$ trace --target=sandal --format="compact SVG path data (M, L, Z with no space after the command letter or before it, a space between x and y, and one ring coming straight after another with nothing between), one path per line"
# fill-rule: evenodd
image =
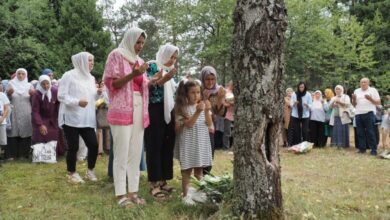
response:
M176 190L174 187L168 186L166 182L164 183L161 185L160 184L160 188L163 192L164 191L168 193L172 193L177 191Z
M166 193L165 193L162 191L161 191L160 187L152 187L150 190L151 195L156 199L159 200L165 200L167 197Z
M129 202L133 202L131 203L138 205L145 205L146 203L146 201L142 198L141 198L136 195L132 196L127 198L131 201Z
M130 199L126 197L122 197L122 198L118 200L118 204L120 207L127 208L131 207L133 204L133 203Z

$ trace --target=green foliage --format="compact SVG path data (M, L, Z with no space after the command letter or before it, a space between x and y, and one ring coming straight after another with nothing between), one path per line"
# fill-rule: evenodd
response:
M219 73L220 83L225 84L232 74L231 69L231 50L233 27L233 21L232 17L233 11L236 1L230 0L222 0L218 1L200 1L193 12L194 18L193 24L198 27L199 34L195 35L192 40L196 42L196 44L201 46L195 49L200 50L199 55L202 66L211 65L215 67Z
M46 43L50 42L50 38L53 32L51 28L55 26L51 20L50 11L44 1L26 1L28 0L15 1L9 0L11 1L5 1L0 9L1 22L0 29L1 36L0 47L0 55L2 58L0 62L0 73L2 78L9 78L9 74L14 72L17 68L22 67L26 68L29 72L30 79L38 76L43 64L53 62L52 54Z
M88 51L95 55L95 71L96 75L101 75L107 54L111 48L110 33L103 30L103 21L101 13L96 8L95 0L81 1L75 1L65 0L61 1L47 0L8 0L1 2L0 15L2 18L0 21L0 55L2 58L0 62L0 76L3 78L9 78L9 74L14 72L18 67L23 67L28 70L30 80L38 78L42 69L48 67L54 70L57 78L72 67L70 59L71 55L84 50Z
M86 50L95 55L95 66L93 73L98 79L101 75L108 52L119 43L124 30L130 26L137 25L146 30L148 38L141 56L146 60L153 60L160 45L168 42L178 45L181 51L178 62L179 74L183 75L191 71L197 73L203 65L212 65L218 70L220 83L226 83L231 77L231 56L230 52L233 28L232 14L236 0L218 0L214 1L198 0L194 1L180 0L155 0L129 1L117 12L113 11L114 0L103 0L97 9L96 0L7 0L0 2L0 57L0 77L6 78L19 67L25 67L29 72L29 79L37 78L43 68L48 67L54 69L57 78L72 67L70 59L71 54ZM380 94L390 93L390 43L390 2L385 0L361 1L337 0L314 0L310 1L286 0L289 23L285 45L286 80L288 85L294 85L301 80L308 80L310 88L321 89L341 83L348 88L357 88L360 77L368 75Z
M329 0L316 0L310 1L288 0L286 1L289 14L289 27L286 36L286 77L288 84L293 85L302 80L309 82L309 87L315 89L329 87L333 88L337 84L341 84L348 88L356 88L360 78L369 74L373 71L374 65L378 62L374 59L374 55L375 34L366 35L364 30L365 26L359 22L356 17L350 15L342 5L337 5L335 1Z
M93 74L99 77L103 74L104 66L108 53L111 48L110 33L102 30L103 26L104 25L101 12L96 10L96 0L72 1L74 0L63 0L61 7L61 14L59 22L61 29L58 36L59 46L62 48L61 53L62 57L69 59L72 55L81 51L87 51L91 53L95 56L95 64Z
M129 2L122 7L119 15L115 14L111 15L112 16L107 18L110 20L116 20L115 25L120 26L123 30L127 28L126 24L131 24L128 26L133 26L136 22L138 27L145 30L148 36L144 47L142 51L141 57L147 61L156 59L156 54L158 50L160 45L167 42L174 43L169 39L168 35L164 36L164 42L161 37L166 31L167 21L162 18L161 16L164 11L160 9L169 4L169 1L163 0L151 1L153 0L140 1L142 2L133 1ZM119 44L122 36L119 36L117 44Z
M289 25L286 34L285 52L286 68L286 79L289 84L295 84L301 80L306 80L311 82L311 86L317 85L321 85L323 82L322 76L324 72L332 72L327 70L332 67L331 61L326 59L333 57L332 53L333 49L332 32L332 25L331 20L324 15L320 15L322 9L331 6L327 1L307 2L292 0L287 0L286 5L289 15L288 19Z
M381 95L390 94L390 47L390 1L386 0L372 0L370 1L358 1L353 5L351 5L350 10L351 14L355 15L359 21L364 24L364 31L365 37L369 36L373 34L375 36L374 40L375 44L373 54L373 56L376 62L373 69L370 73L370 77L375 87L377 87Z
M179 70L181 75L187 74L190 70L199 69L205 65L211 65L215 67L221 76L219 81L224 82L227 75L231 74L230 67L230 49L233 25L232 20L232 12L235 4L235 0L199 1L171 0L147 0L143 1L132 1L123 6L120 11L120 15L112 15L107 17L110 22L116 17L118 22L112 24L108 29L113 29L113 27L120 23L126 23L131 24L135 22L142 28L146 30L148 38L141 56L146 60L155 59L155 55L160 45L169 42L178 46L181 51L178 62ZM127 20L127 22L122 21Z

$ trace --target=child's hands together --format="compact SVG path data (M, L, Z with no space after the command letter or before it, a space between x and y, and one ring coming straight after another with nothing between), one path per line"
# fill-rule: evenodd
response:
M205 102L203 101L201 101L197 104L196 109L197 113L199 113L204 110L205 110Z
M211 104L209 100L206 100L205 103L205 109L206 111L211 110Z

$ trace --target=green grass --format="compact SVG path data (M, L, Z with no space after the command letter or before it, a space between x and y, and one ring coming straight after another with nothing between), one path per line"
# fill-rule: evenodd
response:
M170 201L162 202L156 202L149 194L146 173L141 176L140 195L145 198L148 204L146 206L127 209L120 208L116 203L113 184L106 179L106 167L108 160L108 156L98 157L96 173L100 179L97 183L88 183L81 185L72 185L66 182L65 173L66 167L64 159L60 159L58 164L32 164L26 161L21 161L6 163L0 168L0 219L148 219L203 219L207 218L216 219L229 218L229 207L227 206L219 212L213 214L215 207L187 207L180 203L180 180L179 165L175 162L175 178L170 182L179 189ZM378 159L368 155L358 155L352 150L339 150L331 148L316 149L305 155L297 155L281 150L282 172L282 186L286 219L390 219L390 161ZM232 170L232 156L219 150L216 154L214 172L218 175ZM86 168L85 161L77 164L79 173L84 175Z

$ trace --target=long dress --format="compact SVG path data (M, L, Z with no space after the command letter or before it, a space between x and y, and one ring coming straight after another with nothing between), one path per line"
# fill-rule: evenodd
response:
M206 123L204 110L202 111L194 125L190 128L184 127L182 132L177 135L177 146L179 151L178 154L181 167L181 170L186 170L191 168L200 167L207 167L212 165L212 159L211 144L209 136L208 128ZM195 113L196 109L196 105L187 107L187 113L191 116ZM180 116L176 120L181 120Z
M30 96L28 92L21 94L14 92L10 97L9 96L12 108L11 119L11 129L7 131L8 141L8 146L10 153L8 158L28 157L29 155L31 143L32 129L31 116L32 108L30 100Z
M334 146L338 147L342 147L346 148L349 147L349 128L348 124L342 124L342 122L340 116L340 112L339 107L335 106L333 109L334 118L333 133L332 131L331 145Z
M32 143L45 143L51 141L58 141L59 135L58 118L59 102L57 98L57 89L51 88L52 97L50 103L46 95L42 101L42 93L38 89L32 98L32 122L33 130ZM47 127L48 133L47 135L42 135L39 130L40 125L44 125Z

